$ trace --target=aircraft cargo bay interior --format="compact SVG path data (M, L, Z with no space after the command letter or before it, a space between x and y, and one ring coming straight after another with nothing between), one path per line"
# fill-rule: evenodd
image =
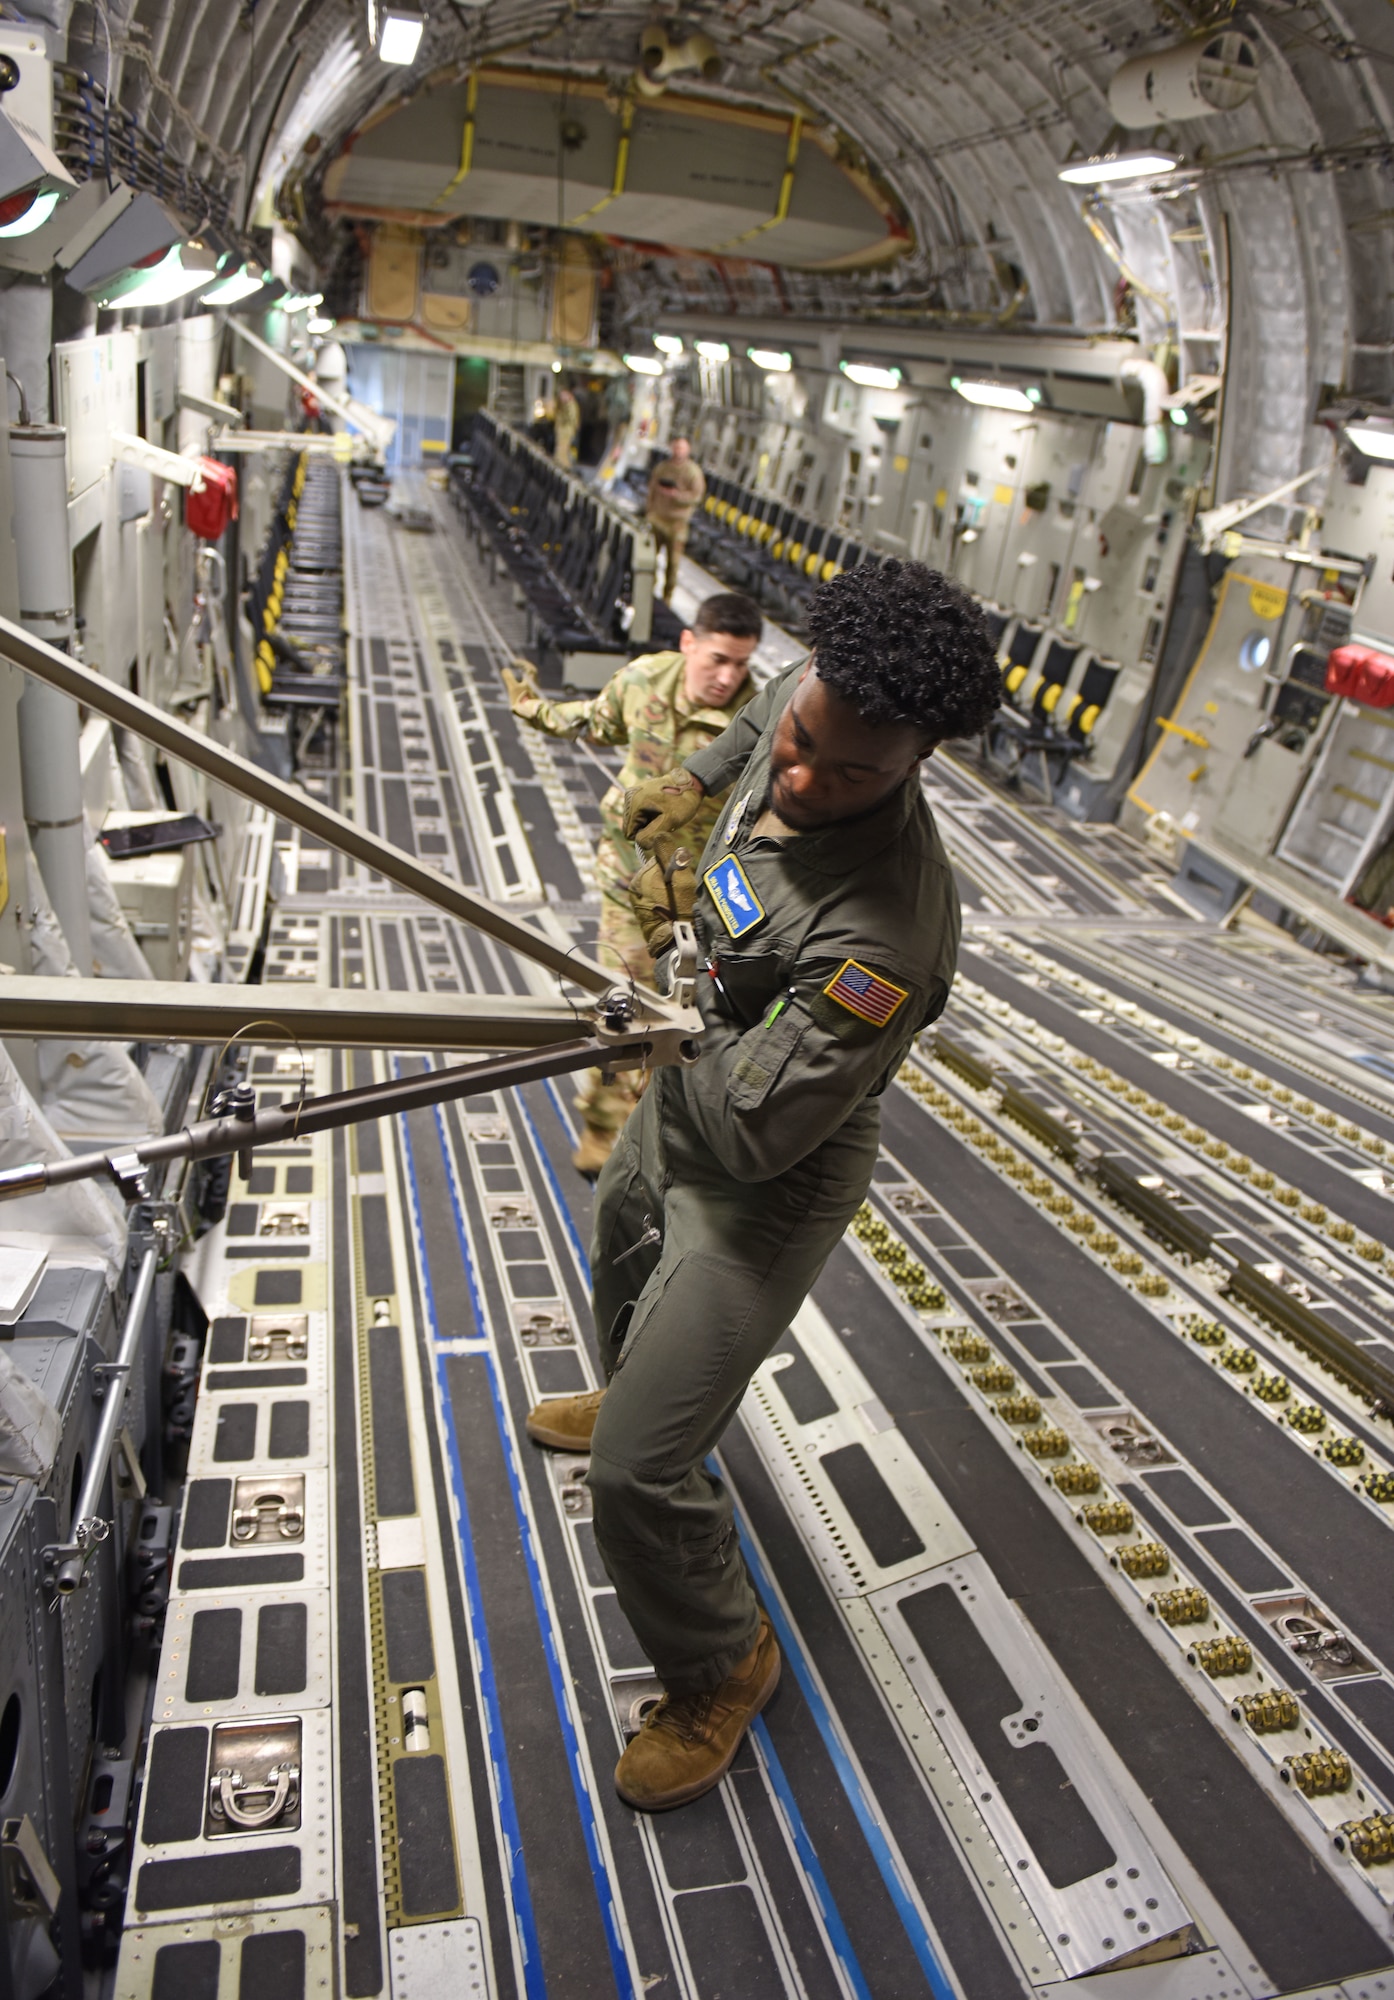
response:
M0 0L0 1428L0 2000L1394 2000L1394 340L1390 340L1394 15L1381 0L961 0L653 0Z

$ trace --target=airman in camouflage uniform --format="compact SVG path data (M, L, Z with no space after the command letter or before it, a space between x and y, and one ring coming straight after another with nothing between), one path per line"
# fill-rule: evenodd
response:
M706 599L677 651L644 655L620 669L595 699L555 702L539 694L526 661L524 674L505 672L511 707L521 720L552 735L624 747L627 755L617 780L603 796L596 868L601 904L597 956L643 984L652 982L653 964L629 894L629 884L645 858L622 831L624 792L670 769L715 740L754 693L746 664L758 641L763 620L753 600L731 592ZM597 1173L637 1101L643 1080L640 1073L621 1073L609 1085L594 1071L588 1073L575 1102L585 1128L575 1162L582 1172ZM690 831L692 852L699 853L720 814L725 792L706 800Z

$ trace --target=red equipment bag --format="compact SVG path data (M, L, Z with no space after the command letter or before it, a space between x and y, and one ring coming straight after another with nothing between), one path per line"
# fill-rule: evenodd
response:
M201 490L186 489L185 518L187 527L200 538L212 541L220 539L231 521L238 517L236 469L210 457L201 457L198 462L203 482Z

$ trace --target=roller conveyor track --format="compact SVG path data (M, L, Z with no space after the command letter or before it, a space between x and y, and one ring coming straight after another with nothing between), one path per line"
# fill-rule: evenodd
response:
M1356 1861L1346 1827L1394 1810L1394 1631L1388 1593L1394 1508L1360 1481L1394 1461L1394 1428L1001 1110L1004 1078L1164 1181L1184 1179L1249 1254L1301 1272L1370 1346L1388 1344L1394 1278L1185 1136L1194 1127L1375 1242L1389 1237L1376 1153L1315 1121L1327 1105L1361 1135L1394 1140L1379 1076L1355 1099L1340 1060L1308 1040L1301 1070L1274 1057L1273 979L1245 937L1220 937L1179 910L1148 855L1007 803L968 767L935 760L930 795L966 877L965 905L1012 924L973 932L944 1032L990 1074L978 1087L923 1046L885 1100L884 1153L869 1205L756 1383L719 1455L787 1662L782 1688L717 1794L652 1821L619 1805L609 1772L654 1684L597 1561L580 1461L536 1452L521 1429L531 1401L597 1380L585 1294L590 1192L570 1167L569 1087L544 1084L274 1150L196 1252L193 1275L211 1318L117 1991L137 2000L185 1964L161 1951L216 1947L231 1991L240 1924L346 1995L982 1996L1070 1990L1144 2000L1321 1992L1375 2000L1393 1990L1394 1861ZM586 950L598 910L589 858L606 761L516 727L498 682L522 619L476 572L446 508L428 537L360 509L345 489L349 645L343 809ZM287 890L267 946L266 985L302 979L404 992L540 992L544 976L281 826ZM241 1831L206 1817L209 1771L276 1725L298 1731L299 1822ZM1205 1317L1324 1417L1321 1432L1299 1432L1181 1322ZM315 1090L408 1072L420 1056L313 1056ZM1328 1012L1333 1031L1378 1040L1384 1007L1342 988ZM1273 1732L1233 1719L1245 1696L1292 1695L1298 1719ZM275 1097L295 1089L298 1056L257 1052L252 1079ZM1304 1792L1291 1759L1321 1754L1345 1789ZM1205 1618L1170 1626L1150 1601L1202 1592ZM299 1477L301 1526L255 1501ZM1315 1107L1278 1124L1259 1075ZM1190 1664L1196 1641L1228 1644L1229 1674ZM1186 977L1164 1004L1146 975L1179 962ZM1326 1455L1337 1436L1362 1444L1360 1465Z

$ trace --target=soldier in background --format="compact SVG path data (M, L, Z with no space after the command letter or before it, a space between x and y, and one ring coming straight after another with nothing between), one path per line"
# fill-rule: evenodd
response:
M677 582L679 567L693 515L706 494L705 480L701 468L692 457L688 439L680 437L672 440L669 457L656 466L650 476L645 513L657 544L663 581L655 584L659 596L668 600Z
M754 693L747 666L762 633L762 615L754 600L735 592L706 598L676 651L642 656L622 668L595 699L553 703L538 691L533 665L522 659L503 671L511 708L522 721L549 734L625 747L627 754L618 779L601 801L602 830L596 860L601 907L597 954L599 961L650 985L654 968L628 889L644 858L623 833L621 822L625 790L666 770L716 739ZM642 1072L619 1072L608 1085L597 1070L588 1072L575 1102L584 1128L573 1160L579 1172L595 1176L603 1165L642 1090ZM700 851L726 797L723 790L706 800L690 835L694 854Z
M575 466L576 459L576 444L581 421L581 410L576 396L569 387L563 386L558 390L556 401L554 459L559 466L569 469Z

